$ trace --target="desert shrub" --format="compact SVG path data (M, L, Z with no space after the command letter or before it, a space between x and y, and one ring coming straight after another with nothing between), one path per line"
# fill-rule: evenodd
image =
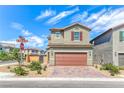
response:
M119 74L119 68L116 66L112 66L110 70L110 73Z
M100 66L100 70L103 70L102 66L101 68Z
M47 66L46 64L43 68L44 72L45 70L46 72Z
M95 68L98 68L97 64L96 66L95 64Z
M119 70L124 70L124 66L120 66L122 67L119 67Z
M42 68L41 64L36 67L37 73L38 74L42 74Z
M33 71L41 69L42 71L42 67L40 62L31 62L31 63L28 67Z
M102 66L103 70L112 70L110 69L114 66L110 63L108 64L103 64Z
M9 69L10 69L10 66L6 67Z
M37 74L42 74L42 69L37 69Z
M119 74L119 67L112 65L114 64L108 63L110 64L106 64L102 65L102 69L105 70L109 70L109 71L113 77L115 74Z
M24 76L28 74L28 72L23 68L19 66L20 67L16 67L12 70L10 71L16 73L16 75L20 76Z
M115 76L115 74L113 73L111 73L111 76Z

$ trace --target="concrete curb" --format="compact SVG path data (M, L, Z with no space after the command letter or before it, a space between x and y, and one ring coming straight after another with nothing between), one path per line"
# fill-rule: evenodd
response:
M118 82L119 81L124 82L124 78L39 78L35 77L37 78L0 78L0 81L111 81Z

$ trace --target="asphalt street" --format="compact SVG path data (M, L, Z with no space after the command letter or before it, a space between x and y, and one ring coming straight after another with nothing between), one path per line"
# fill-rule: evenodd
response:
M124 80L123 82L119 81L114 82L116 81L0 81L0 88L124 88Z

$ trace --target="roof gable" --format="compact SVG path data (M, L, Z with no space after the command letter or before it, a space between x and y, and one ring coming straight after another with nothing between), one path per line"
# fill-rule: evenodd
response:
M79 23L75 23L73 24L72 24L63 28L53 28L49 30L54 31L63 31L67 29L77 25L82 27L83 28L87 29L88 31L92 30L90 28L83 25Z

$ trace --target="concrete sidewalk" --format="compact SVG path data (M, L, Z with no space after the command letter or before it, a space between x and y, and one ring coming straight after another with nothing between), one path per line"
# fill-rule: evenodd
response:
M27 78L29 77L25 78L27 77L23 78L24 77L20 78L15 77L17 78L13 77L14 78L11 77L9 78L0 78L0 81L112 81L116 82L120 81L124 82L124 78L41 78L37 77L33 78Z
M0 67L3 66L7 66L17 64L19 63L15 61L3 61L5 62L0 62Z
M15 74L13 73L1 72L0 73L0 79L5 78L3 79L8 78L10 78L15 76Z

